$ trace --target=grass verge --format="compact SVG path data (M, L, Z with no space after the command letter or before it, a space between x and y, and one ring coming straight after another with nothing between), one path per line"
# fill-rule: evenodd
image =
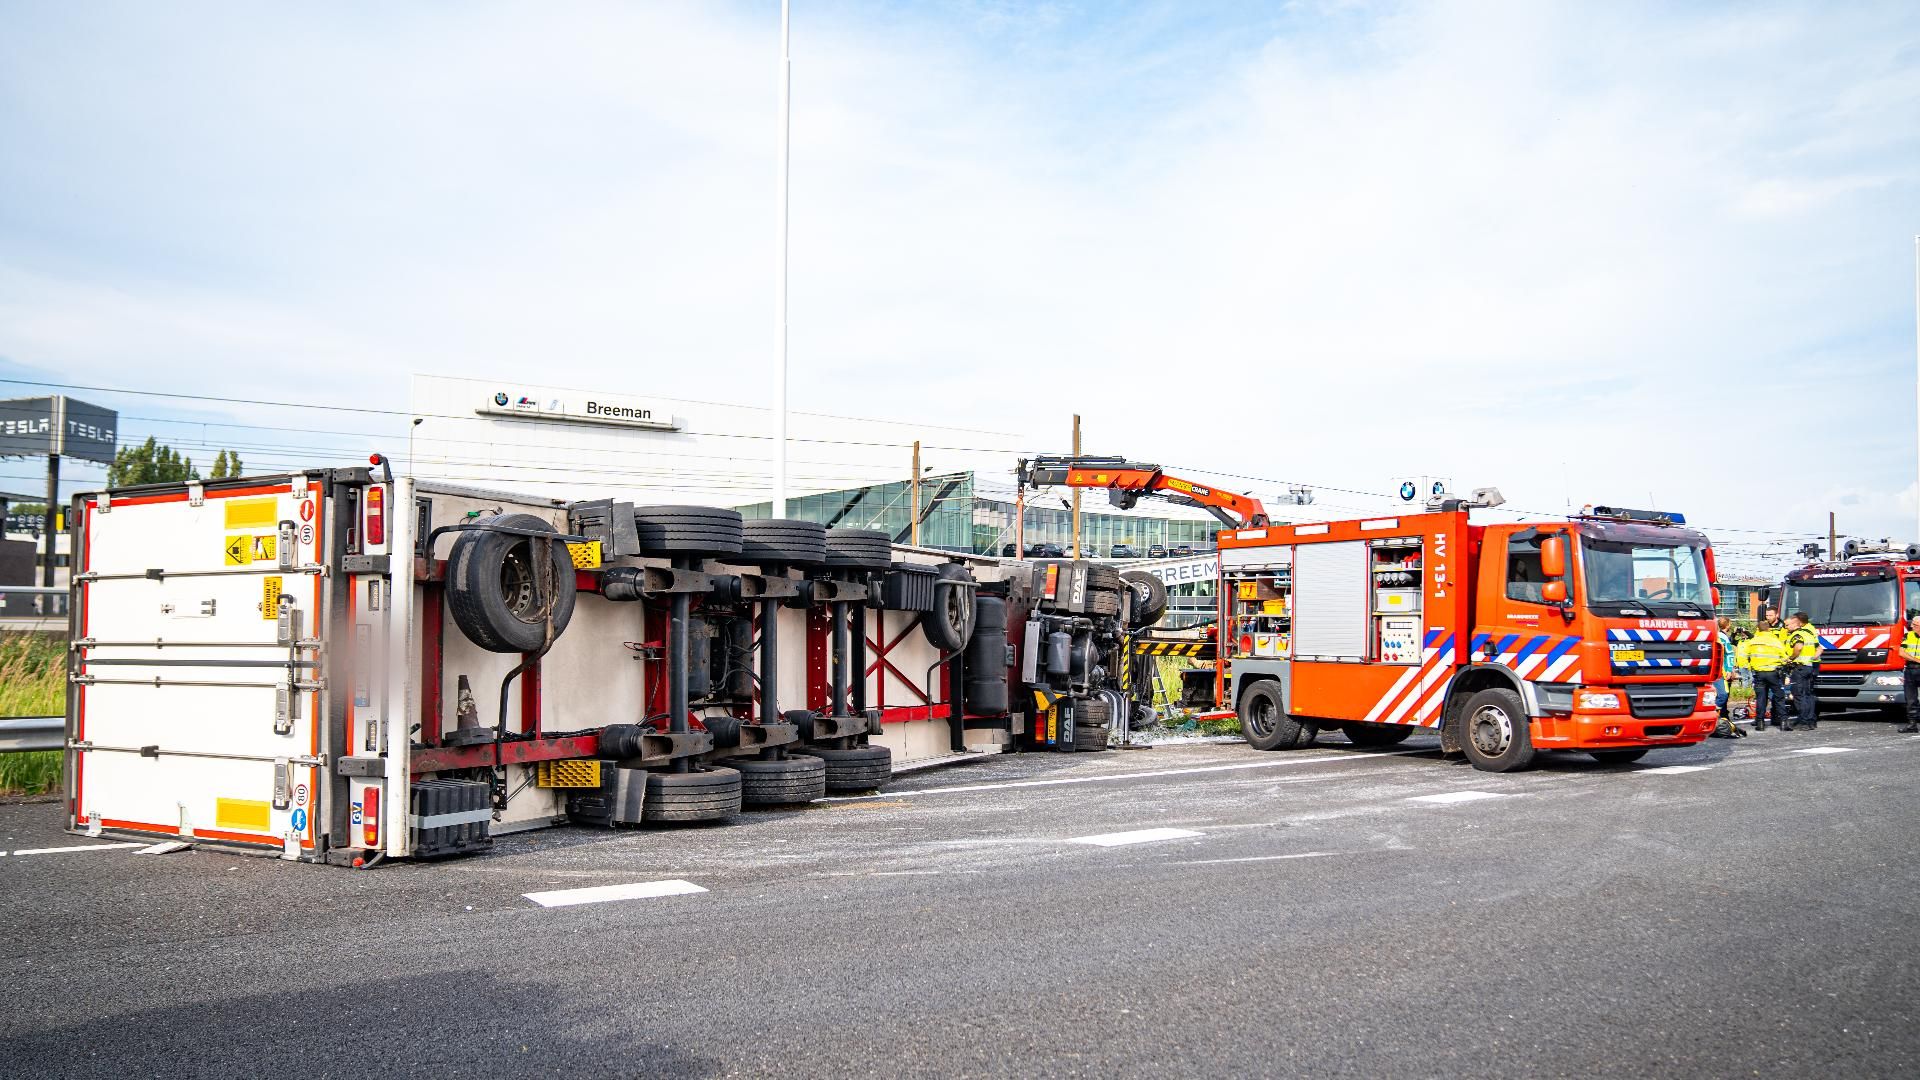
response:
M0 633L0 717L61 715L65 710L64 641L59 635L24 633ZM56 751L0 754L0 795L38 795L58 788L61 781L61 754Z

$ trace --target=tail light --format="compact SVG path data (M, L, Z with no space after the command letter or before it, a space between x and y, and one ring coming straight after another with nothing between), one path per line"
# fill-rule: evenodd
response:
M384 488L376 485L367 489L364 505L365 522L364 533L365 543L370 546L382 546L386 543L385 530L385 509Z
M369 784L362 793L362 814L363 846L370 848L378 848L379 841L380 788Z

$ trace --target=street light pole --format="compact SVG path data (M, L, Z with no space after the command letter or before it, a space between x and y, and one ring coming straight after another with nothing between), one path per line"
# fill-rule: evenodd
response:
M778 150L778 270L776 313L777 333L775 475L771 517L785 518L788 490L788 368L787 347L789 154L791 66L789 44L790 0L781 0L781 57L779 97L780 111Z

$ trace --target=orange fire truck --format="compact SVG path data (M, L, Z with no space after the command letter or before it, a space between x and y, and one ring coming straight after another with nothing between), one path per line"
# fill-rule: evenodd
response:
M1483 488L1470 499L1439 495L1418 514L1227 530L1220 533L1222 703L1236 709L1249 742L1260 750L1307 746L1322 728L1339 728L1357 745L1391 745L1420 728L1438 729L1444 751L1464 753L1476 767L1494 772L1526 768L1540 750L1580 750L1605 763L1633 761L1655 747L1696 744L1714 729L1716 652L1712 553L1706 536L1686 528L1681 516L1594 506L1571 520L1483 525L1469 523L1469 509L1499 505L1498 492Z

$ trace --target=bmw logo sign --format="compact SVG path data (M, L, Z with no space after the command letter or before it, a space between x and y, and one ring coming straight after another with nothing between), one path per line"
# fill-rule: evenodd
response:
M1431 485L1430 495L1439 496L1443 494L1445 489L1443 483L1436 481Z
M1405 501L1411 501L1415 498L1417 491L1416 485L1411 481L1404 481L1400 487L1400 497Z
M509 404L510 399L508 394L504 392L497 392L493 399L496 405L503 407Z

